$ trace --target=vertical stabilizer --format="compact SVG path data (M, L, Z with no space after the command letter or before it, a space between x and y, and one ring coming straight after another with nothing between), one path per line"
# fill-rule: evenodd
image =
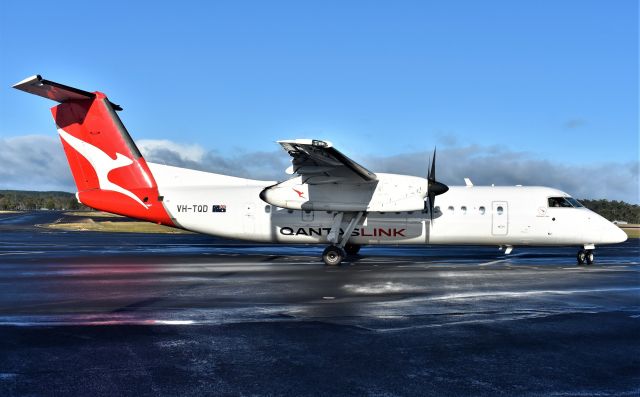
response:
M115 111L122 108L110 102L106 96L98 91L92 93L45 80L38 76L34 76L14 85L15 88L62 103L51 109L78 191L77 196L80 202L92 208L167 225L174 226L163 206L155 180L147 164Z

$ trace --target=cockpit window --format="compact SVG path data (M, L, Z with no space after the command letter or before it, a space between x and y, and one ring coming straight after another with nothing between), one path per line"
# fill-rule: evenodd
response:
M566 200L570 202L575 208L580 208L585 207L579 201L571 197L566 197Z
M574 206L570 200L576 201L575 200L575 199L564 197L551 197L549 198L548 199L548 206L551 207L565 207L570 208L574 207Z

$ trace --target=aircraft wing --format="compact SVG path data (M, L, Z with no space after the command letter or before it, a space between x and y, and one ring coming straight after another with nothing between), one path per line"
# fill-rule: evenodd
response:
M373 182L377 180L376 175L343 154L333 147L331 142L318 140L303 139L277 141L292 158L292 166L287 169L287 173L291 174L295 173L299 175L303 178L303 183L313 184L336 183L354 183Z

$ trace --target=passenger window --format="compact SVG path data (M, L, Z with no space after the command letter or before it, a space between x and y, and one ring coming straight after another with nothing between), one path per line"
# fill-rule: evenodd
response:
M461 206L461 210L462 214L466 214L467 210L467 207L465 206Z
M496 209L498 215L502 215L504 210L502 206L498 206Z
M485 208L484 206L480 206L479 209L480 214L483 215L485 214Z
M454 212L454 208L453 206L449 206L448 209L449 212L452 213Z
M271 207L270 205L266 205L265 208L265 213L270 213L271 211Z

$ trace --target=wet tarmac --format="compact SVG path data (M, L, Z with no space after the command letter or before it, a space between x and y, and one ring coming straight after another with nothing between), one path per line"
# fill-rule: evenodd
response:
M0 214L0 396L27 395L355 395L387 396L530 395L640 395L640 243L636 238L620 245L597 247L595 266L575 266L576 247L519 248L506 257L493 247L363 247L360 256L337 268L324 267L319 257L323 247L258 245L226 241L198 235L157 235L50 231L32 226L57 220L61 213Z

